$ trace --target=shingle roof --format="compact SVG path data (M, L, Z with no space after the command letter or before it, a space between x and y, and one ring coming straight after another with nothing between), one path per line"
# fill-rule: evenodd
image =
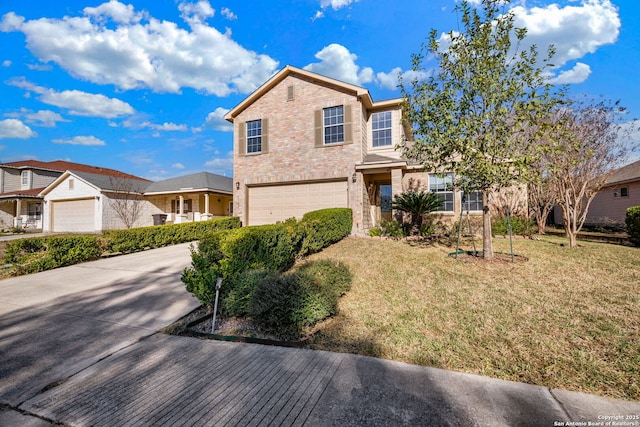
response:
M38 195L45 187L25 190L17 190L9 192L1 193L0 195L0 199L9 198L34 197L38 197Z
M149 181L143 178L112 169L70 162L59 160L47 162L44 162L36 160L26 160L24 161L10 162L0 164L0 167L8 167L18 169L25 169L34 168L53 171L64 172L68 170L87 173L117 177Z
M206 172L201 172L195 174L168 179L151 183L145 190L145 194L156 193L160 193L177 192L181 190L205 190L233 193L233 182L232 178L222 176Z
M618 183L632 181L636 180L640 180L640 160L622 167L609 176L606 181L606 185L612 185Z
M70 171L75 175L102 190L113 191L143 193L150 183L147 179L137 178L134 179L126 177L90 173L79 171Z

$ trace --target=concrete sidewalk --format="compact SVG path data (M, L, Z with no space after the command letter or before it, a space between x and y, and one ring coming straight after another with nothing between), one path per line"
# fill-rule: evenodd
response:
M0 318L0 426L41 426L53 423L75 426L207 426L230 425L386 426L553 426L576 422L606 423L611 416L633 417L640 414L640 402L628 402L423 367L348 354L203 340L165 335L155 332L199 305L180 283L180 271L190 262L188 244L100 261L0 282L0 303L6 309ZM640 424L640 419L617 420ZM31 299L39 303L29 306Z

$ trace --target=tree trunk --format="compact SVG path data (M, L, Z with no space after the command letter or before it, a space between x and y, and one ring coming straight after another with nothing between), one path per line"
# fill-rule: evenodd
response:
M488 205L486 205L489 195L487 191L483 191L483 196L483 256L485 260L491 260L494 256L493 252L492 243L492 236L491 215L490 210Z

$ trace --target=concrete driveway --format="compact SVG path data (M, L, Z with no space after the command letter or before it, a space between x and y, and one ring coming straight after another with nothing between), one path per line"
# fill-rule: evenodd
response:
M621 421L640 424L640 403L624 401L347 354L216 341L164 335L155 332L195 308L199 303L186 292L180 280L181 270L191 262L187 245L179 245L45 272L0 282L0 426L45 426L53 423L74 426L239 426L262 425L352 426L530 426L593 425L598 422Z

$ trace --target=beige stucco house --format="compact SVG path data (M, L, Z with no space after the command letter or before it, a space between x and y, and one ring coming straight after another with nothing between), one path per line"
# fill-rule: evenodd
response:
M125 210L138 210L139 214L129 218L133 227L139 227L157 224L160 217L163 223L179 223L199 221L232 214L232 179L206 172L154 182L142 178L129 176L115 176L67 170L39 194L44 199L43 220L43 232L69 232L94 233L110 230L127 228L122 216L118 214L118 204L129 203Z
M265 224L301 216L306 212L327 207L347 207L353 210L353 233L363 233L377 225L381 218L391 219L391 197L412 187L438 192L445 201L441 215L450 218L460 213L462 206L461 193L451 189L452 175L440 176L424 172L423 166L406 161L395 148L407 135L402 124L402 98L374 102L367 89L287 65L239 104L229 111L225 118L234 124L234 211L245 225ZM480 212L482 203L480 193L467 194L465 211Z

